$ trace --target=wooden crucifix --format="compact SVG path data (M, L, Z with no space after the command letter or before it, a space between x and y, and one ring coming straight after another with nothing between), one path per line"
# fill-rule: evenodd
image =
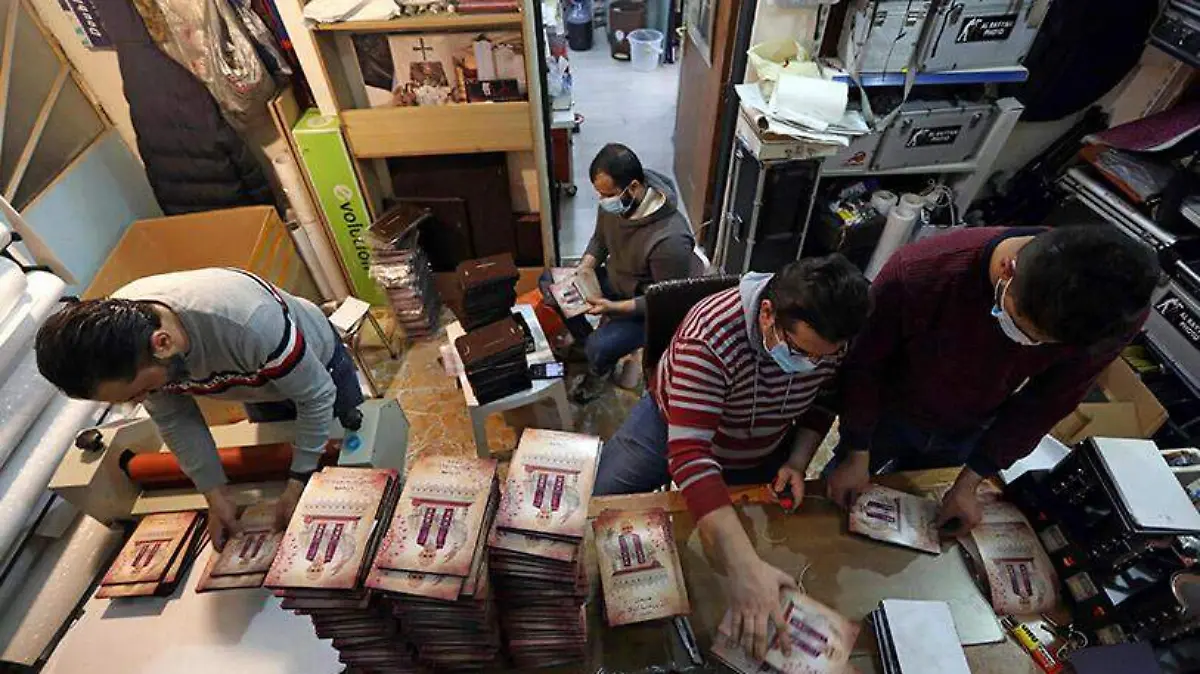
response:
M421 53L421 61L430 61L427 52L432 52L434 49L425 45L424 38L420 37L418 40L418 45L413 47L412 50Z

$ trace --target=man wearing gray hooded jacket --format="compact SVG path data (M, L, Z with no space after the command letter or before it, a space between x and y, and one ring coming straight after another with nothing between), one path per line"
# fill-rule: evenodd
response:
M607 144L597 155L590 166L589 176L600 198L596 227L579 267L594 269L605 296L591 302L589 314L601 316L601 324L594 332L583 316L568 320L568 327L578 343L583 343L589 367L587 375L571 391L575 402L585 403L598 397L604 390L607 379L620 359L644 345L644 291L651 283L700 275L704 272L700 259L694 254L695 240L688 221L678 209L677 195L670 180L657 172L645 170L632 150L620 144Z

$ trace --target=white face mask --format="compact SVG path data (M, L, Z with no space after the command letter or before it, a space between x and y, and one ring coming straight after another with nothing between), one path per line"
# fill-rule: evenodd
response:
M763 345L776 363L785 373L792 375L809 373L817 368L817 364L807 357L793 353L783 338L776 335L779 340L775 346L770 348L766 348L766 341L764 336Z
M997 320L1002 331L1009 339L1024 346L1036 346L1042 344L1042 342L1031 338L1017 325L1011 315L1003 308L1004 300L1010 281L1005 280L997 283L995 303L991 311L993 317Z
M625 196L629 188L628 186L618 194L607 197L600 197L599 202L600 208L609 213L619 215L624 215L632 205L625 202Z

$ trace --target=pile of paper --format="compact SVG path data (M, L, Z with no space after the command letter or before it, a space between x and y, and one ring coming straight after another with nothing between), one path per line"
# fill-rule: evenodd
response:
M879 485L873 485L859 495L849 513L849 531L875 539L936 554L942 552L938 532L935 525L939 503L934 500L902 492Z
M1037 535L1023 515L1015 506L1002 500L999 494L992 492L981 492L979 497L983 503L983 521L973 529L970 536L959 540L974 563L990 595L992 606L998 614L1019 615L1050 611L1058 602L1058 579L1057 574Z
M744 110L760 131L836 148L847 147L853 138L869 133L870 129L861 112L848 108L848 85L816 76L782 73L772 88L768 99L759 83L745 83L734 86Z
M689 614L690 606L669 517L663 509L641 512L606 510L592 522L603 590L607 623L612 626L628 624Z
M783 590L782 595L782 610L787 629L782 637L791 640L791 655L785 656L780 648L781 633L772 622L768 639L768 650L764 661L758 662L730 637L732 615L727 612L714 637L711 653L733 670L742 674L843 674L847 669L847 663L860 627L798 590Z
M941 674L970 674L970 670L953 621L949 605L941 601L925 601L888 599L881 602L879 608L868 616L876 635L885 674L924 674L930 672Z
M582 661L587 641L585 605L589 587L582 549L600 445L596 437L556 431L528 429L522 437L511 463L489 544L489 562L509 653L518 667L539 667Z
M204 544L206 514L195 511L181 512L152 514L142 519L102 580L96 596L109 598L172 595L180 579Z
M196 591L200 593L209 591L244 588L252 588L261 586L276 555L283 532L274 530L277 503L267 502L247 507L238 518L239 531L230 538L221 552L213 551L196 586Z
M433 667L457 670L493 669L501 645L495 604L491 595L484 547L495 516L499 492L495 460L448 457L428 457L414 463L365 585L387 593L406 638L416 645L420 661Z
M327 467L310 478L279 546L278 552L263 584L283 598L282 607L310 617L319 638L332 639L341 662L354 667L393 672L421 672L410 646L398 636L398 626L387 605L363 584L399 494L397 471L387 469Z

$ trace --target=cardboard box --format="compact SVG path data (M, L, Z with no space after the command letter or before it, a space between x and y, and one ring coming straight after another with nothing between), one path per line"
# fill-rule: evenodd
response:
M352 157L342 136L340 120L334 116L323 116L314 108L304 114L293 129L293 136L300 151L301 161L331 229L334 241L348 273L355 296L374 305L386 305L387 301L382 291L369 275L370 248L365 237L371 221Z
M1065 444L1072 446L1085 439L1092 436L1150 439L1167 420L1167 412L1130 366L1119 357L1097 378L1096 385L1105 395L1107 402L1084 402L1052 428L1051 435Z
M212 267L235 267L250 271L295 295L319 302L320 297L312 277L295 248L294 243L274 208L267 206L254 206L141 220L133 223L125 232L83 294L84 299L105 297L124 285L142 277L169 272Z

